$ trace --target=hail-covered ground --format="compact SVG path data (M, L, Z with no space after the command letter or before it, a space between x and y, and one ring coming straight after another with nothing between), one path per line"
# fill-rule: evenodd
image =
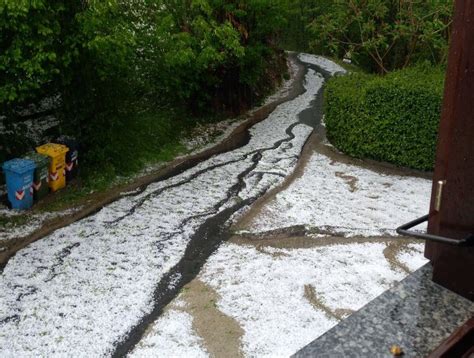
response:
M281 183L295 168L303 146L314 128L299 122L298 115L310 106L325 82L323 76L313 69L308 69L304 81L305 93L278 106L267 118L250 129L250 142L236 150L215 156L172 178L149 185L143 192L132 192L92 216L61 229L20 251L9 261L0 276L0 357L55 356L111 356L120 342L127 342L130 332L154 311L157 297L167 292L157 292L158 286L172 293L184 284L181 270L190 246L206 245L211 241L220 242L209 234L214 226L227 227L235 214L244 212L256 199ZM302 177L266 206L246 230L258 236L258 232L300 224L325 227L347 226L345 237L357 232L358 240L342 242L319 236L305 238L300 246L288 242L274 245L234 240L222 244L207 260L197 278L200 289L183 290L168 308L150 325L130 356L150 357L155 356L198 357L222 352L215 343L224 336L223 346L247 356L288 356L333 326L424 263L420 245L411 243L400 248L387 239L363 241L367 231L353 231L357 228L375 228L377 236L399 220L383 214L388 209L401 209L409 219L425 212L423 204L418 207L408 206L413 200L407 187L428 192L429 182L419 179L388 176L381 178L378 173L329 161L316 153L311 159ZM302 54L301 61L323 68L325 74L343 72L339 66L321 57ZM205 293L214 297L199 310L191 295ZM206 322L206 309L217 318ZM347 217L350 207L360 213ZM325 209L339 216L324 215ZM403 178L409 181L397 185Z
M296 225L304 225L317 231L345 236L367 236L396 235L395 229L402 224L421 216L428 211L431 188L430 180L414 177L385 174L357 166L338 162L321 153L314 153L305 168L303 175L294 182L288 189L281 192L265 207L260 215L250 224L249 231L258 232L285 228Z
M0 244L4 241L25 237L33 233L38 229L45 225L48 220L61 217L78 211L83 207L78 207L68 210L48 212L38 211L27 212L11 210L5 205L0 202L0 221L4 222L0 227ZM189 136L182 139L182 143L187 153L186 155L200 153L220 143L230 136L235 129L247 120L246 115L217 122L197 125ZM292 61L288 61L290 79L284 81L277 91L272 95L266 98L262 106L269 104L288 95L292 87L294 77L297 71L297 64ZM141 171L131 178L118 178L117 184L122 180L128 181L156 171L164 167L167 163L159 162L147 166ZM0 196L6 195L6 187L0 184ZM247 113L251 114L262 107L257 107ZM51 125L57 125L56 121ZM2 128L0 122L0 133ZM0 245L0 252L3 250Z
M239 149L216 156L173 178L152 184L142 193L125 197L103 209L95 215L61 229L20 251L9 261L0 277L0 344L2 356L23 356L27 355L46 356L60 355L77 356L100 356L113 354L117 342L124 340L131 329L153 310L155 290L160 281L183 258L186 248L209 219L223 212L230 217L232 213L251 203L263 193L283 180L296 165L299 153L312 128L298 122L298 114L308 106L322 86L324 77L310 69L305 78L305 93L277 107L268 118L251 128L249 143ZM179 284L181 276L177 272L171 283Z
M388 242L371 242L355 243L317 245L301 248L278 248L270 246L259 246L231 242L223 244L215 254L210 257L198 278L208 289L216 292L217 300L208 302L223 314L236 321L243 331L238 337L238 349L241 355L249 357L288 357L356 311L399 281L406 277L408 272L395 266L386 257ZM169 347L173 347L173 357L189 357L189 351L195 352L190 356L209 356L209 351L215 343L210 339L206 341L206 331L201 335L193 328L201 318L191 315L193 303L183 303L179 309L171 308L155 322L150 330L132 352L132 357L169 356ZM409 247L396 252L394 259L407 264L413 271L425 264L421 244L413 244ZM226 332L219 324L211 322L210 330L221 330L224 337ZM186 327L186 339L182 339L183 328L171 335L169 331L177 331L178 327ZM201 291L192 289L187 295L199 295Z
M401 175L362 166L360 162L348 160L342 162L326 154L315 151L308 161L301 176L267 202L239 233L252 239L242 240L237 236L224 244L210 257L194 282L200 283L188 285L150 329L132 353L131 357L167 356L173 346L172 356L219 356L218 346L238 345L232 351L244 356L255 357L288 357L427 262L423 255L423 244L398 239L394 229L401 224L424 214L428 208L431 185L429 180L409 175ZM302 61L319 67L331 75L345 72L340 66L324 58L304 54L299 56ZM189 297L201 295L203 290L215 293L207 306L199 308ZM310 235L305 237L284 237L285 230L299 225L305 226ZM215 319L212 310L216 310L242 329L228 333L228 325ZM170 329L176 329L177 325L186 327L186 339L181 341L181 333L169 335ZM208 330L223 332L219 338L209 334ZM213 316L212 320L203 320L199 312ZM276 237L272 239L271 232L277 232ZM225 335L234 335L233 340Z

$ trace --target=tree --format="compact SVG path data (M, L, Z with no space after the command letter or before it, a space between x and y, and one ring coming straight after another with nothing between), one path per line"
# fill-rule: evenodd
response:
M351 56L356 63L382 74L394 69L405 67L418 60L428 60L434 63L441 63L445 61L450 30L452 10L452 0L443 1L433 0L333 0L331 5L308 26L313 37L310 45L313 50L339 56Z
M278 48L276 39L284 22L283 0L99 0L77 1L51 0L0 0L0 46L0 121L10 123L18 123L16 115L24 105L34 103L48 94L60 95L62 104L60 109L61 129L80 138L90 152L100 153L108 139L108 130L125 130L129 118L138 112L153 110L158 111L163 107L185 108L198 115L211 111L238 113L252 104L266 93L284 73L284 54ZM18 155L25 151L26 143L22 142L16 147ZM12 145L2 140L10 150Z

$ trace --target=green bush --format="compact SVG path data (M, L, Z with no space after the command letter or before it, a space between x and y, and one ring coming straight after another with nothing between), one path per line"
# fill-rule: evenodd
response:
M352 156L373 159L422 170L432 170L434 163L438 127L441 109L444 80L444 71L440 68L435 68L428 66L415 67L393 72L383 77L360 73L356 73L343 77L337 77L328 82L325 94L325 109L328 140L340 150Z
M186 112L175 109L159 111L155 110L136 114L131 116L125 121L121 121L108 128L98 128L101 132L97 136L102 136L108 139L103 147L95 146L88 153L88 161L87 166L81 168L85 182L91 178L95 181L100 180L107 182L111 180L116 176L129 175L141 170L146 164L171 160L178 153L184 151L184 147L180 143L180 138L188 132L193 125L193 121L188 117Z

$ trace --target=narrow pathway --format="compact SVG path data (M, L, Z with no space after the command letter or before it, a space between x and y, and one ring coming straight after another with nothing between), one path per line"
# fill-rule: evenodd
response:
M422 244L415 240L396 237L395 226L421 215L427 210L431 185L428 174L395 167L387 164L358 160L341 154L326 141L324 124L314 120L320 118L322 93L318 92L311 105L299 114L299 121L315 127L299 155L298 164L282 182L259 197L231 227L234 236L224 243L209 257L196 278L184 287L147 331L132 352L131 357L169 356L218 357L262 356L287 357L353 313L425 263ZM299 55L304 60L333 74L337 67L318 56ZM225 345L226 351L218 350ZM209 331L215 333L210 339Z
M196 276L207 259L229 235L228 230L232 218L247 208L267 191L281 183L292 171L297 163L302 147L312 131L312 126L299 121L299 114L312 105L324 82L324 77L313 69L307 69L304 83L305 93L278 106L267 118L250 129L250 139L247 144L235 150L215 156L176 176L150 185L140 194L128 196L106 207L96 214L57 231L20 251L8 262L0 278L0 344L2 356L52 356L56 355L79 356L125 356L138 343L150 324L160 316L164 308L179 292L182 287Z

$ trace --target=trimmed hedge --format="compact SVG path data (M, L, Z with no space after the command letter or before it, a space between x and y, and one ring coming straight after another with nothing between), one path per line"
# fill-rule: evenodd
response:
M328 139L335 147L352 156L362 158L368 158L422 170L432 170L434 165L438 127L442 102L444 82L444 71L440 68L435 68L428 66L418 66L390 73L384 77L359 73L354 73L347 76L333 78L327 84L325 95L325 117Z

